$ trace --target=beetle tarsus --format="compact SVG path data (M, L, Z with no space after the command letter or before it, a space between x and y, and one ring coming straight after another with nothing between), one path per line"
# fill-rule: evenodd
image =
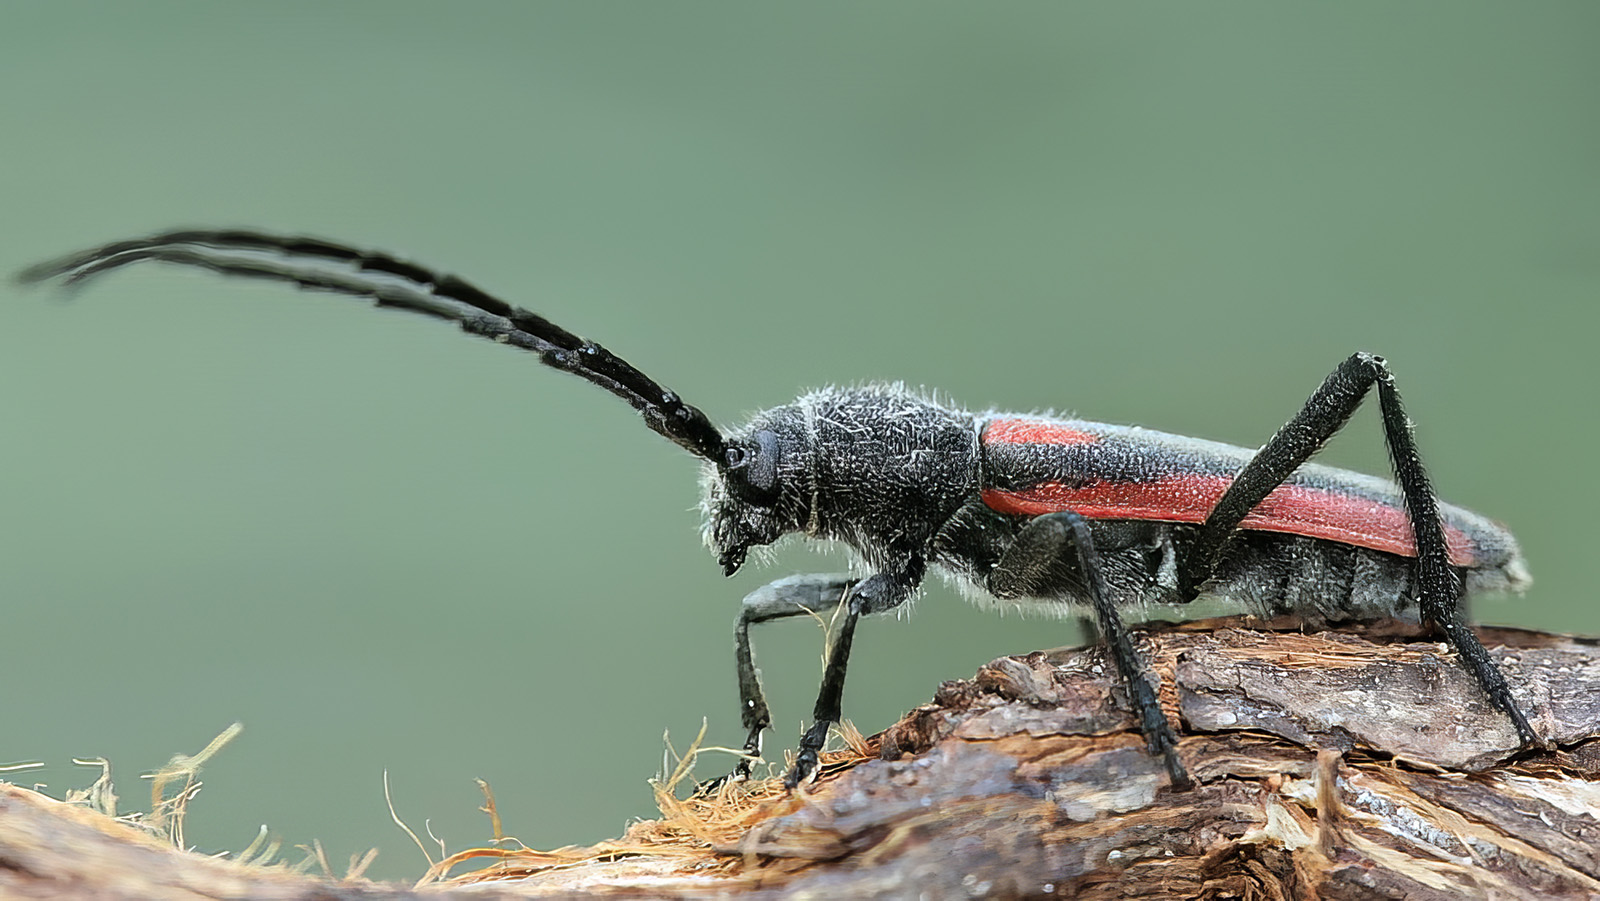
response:
M803 735L797 750L795 761L784 777L784 785L791 790L796 788L813 774L819 764L821 750L826 741L832 721L818 719Z
M694 791L694 796L705 797L714 794L727 784L735 784L748 781L751 775L753 764L753 760L742 757L731 771L720 776L696 783Z

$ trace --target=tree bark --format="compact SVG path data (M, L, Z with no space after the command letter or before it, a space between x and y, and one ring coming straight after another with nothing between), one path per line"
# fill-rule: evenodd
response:
M177 851L98 814L12 786L0 786L0 896L36 898L409 898L466 892L481 898L965 898L1554 899L1600 898L1600 648L1592 641L1505 629L1479 630L1535 727L1558 748L1519 755L1514 730L1443 647L1398 624L1357 634L1262 631L1230 619L1141 635L1141 651L1163 677L1162 698L1181 730L1180 752L1197 784L1193 791L1171 792L1162 764L1145 752L1108 659L1096 648L996 659L969 680L951 681L888 730L828 756L819 779L796 795L771 781L729 786L710 797L683 799L661 792L662 819L637 824L615 842L555 852L484 849L455 856L450 866L491 865L418 888L310 878Z

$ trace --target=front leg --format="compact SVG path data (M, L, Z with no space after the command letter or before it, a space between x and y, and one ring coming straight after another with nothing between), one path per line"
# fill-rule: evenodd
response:
M861 615L886 611L897 607L911 597L924 575L925 565L921 559L911 559L902 566L866 578L851 588L844 602L844 614L830 645L811 727L802 735L794 765L784 778L785 785L793 789L815 770L830 727L841 719L842 693L856 622Z
M749 777L755 759L760 757L763 732L771 725L771 717L755 662L749 634L751 625L801 615L827 615L842 603L847 593L859 580L842 574L804 574L779 579L753 591L744 598L735 627L735 649L742 722L748 733L742 756L731 773L702 784L701 791L712 789L731 779L740 780Z

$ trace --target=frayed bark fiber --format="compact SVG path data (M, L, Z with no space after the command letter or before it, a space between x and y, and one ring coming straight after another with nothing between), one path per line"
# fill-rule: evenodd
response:
M1162 765L1146 753L1109 662L1097 648L998 658L968 680L953 681L886 731L827 757L820 778L796 795L769 781L727 786L711 797L683 799L661 792L662 819L638 823L616 841L553 852L487 849L455 855L450 865L490 865L420 887L314 879L175 851L92 812L9 786L0 787L0 898L406 898L461 893L477 898L908 898L1572 899L1600 897L1600 650L1592 641L1514 630L1479 630L1535 726L1558 749L1518 755L1515 733L1443 646L1399 627L1356 634L1260 631L1231 621L1144 634L1139 649L1163 676L1163 701L1182 730L1181 753L1197 787L1173 793Z

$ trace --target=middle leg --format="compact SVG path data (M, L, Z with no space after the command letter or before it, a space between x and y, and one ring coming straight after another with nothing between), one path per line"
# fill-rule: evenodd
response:
M1104 573L1104 565L1095 545L1088 521L1077 512L1065 511L1038 516L1022 528L990 576L990 590L998 597L1058 597L1062 590L1052 572L1068 554L1076 554L1092 604L1099 633L1129 691L1130 700L1151 754L1164 760L1173 788L1182 791L1193 785L1176 750L1177 737L1160 706L1158 696L1150 681L1151 673L1134 646L1128 630L1114 604Z

